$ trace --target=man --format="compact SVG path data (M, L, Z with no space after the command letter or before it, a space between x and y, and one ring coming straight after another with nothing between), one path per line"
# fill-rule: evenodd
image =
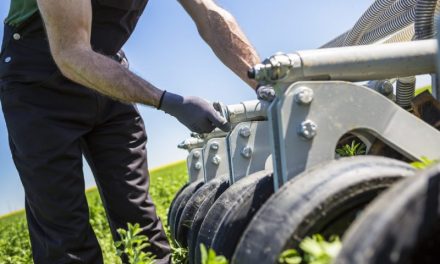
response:
M163 91L129 71L124 65L123 52L118 52L129 37L149 0L11 0L11 10L6 20L0 65L0 97L9 134L11 152L25 190L26 200L25 205L35 263L102 263L102 255L89 221L82 171L82 153L86 157L92 169L106 209L113 236L117 239L116 229L126 227L127 223L139 223L150 240L150 249L157 258L157 263L170 263L170 250L164 231L148 193L149 179L145 146L146 138L143 122L135 106L127 102L142 103L162 110L174 116L191 130L198 132L210 132L216 127L227 129L225 121L205 100L195 97L186 97ZM211 47L220 60L253 88L258 85L246 77L247 68L261 61L232 16L226 11L215 4L213 0L179 0L181 4L196 23L200 35Z

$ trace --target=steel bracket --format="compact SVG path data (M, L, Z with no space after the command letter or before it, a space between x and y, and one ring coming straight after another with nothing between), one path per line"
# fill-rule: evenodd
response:
M269 109L269 118L273 128L272 143L273 160L275 177L275 187L278 188L296 175L318 164L335 158L335 152L336 144L343 135L349 132L356 132L360 134L374 136L403 155L412 160L417 160L424 156L433 159L440 159L440 132L395 104L390 100L366 87L352 83L337 81L321 81L317 82L300 82L292 84L288 87L284 95L275 100ZM298 92L303 89L310 89L313 93L313 98L310 102L305 104L298 101ZM278 87L278 91L284 90L285 87Z
M195 148L190 151L188 156L187 159L187 164L189 179L190 182L194 182L200 179L204 179L204 170L203 153L203 149L201 148Z
M207 182L215 178L224 174L229 173L229 162L227 152L227 146L226 137L221 137L219 138L213 138L207 141L207 142L203 149L204 176L205 182Z
M244 177L256 172L266 169L271 169L267 166L272 167L272 162L267 162L271 154L271 148L269 140L269 135L270 125L268 121L254 121L252 122L244 122L237 125L227 137L228 147L228 154L230 166L230 179L232 184Z

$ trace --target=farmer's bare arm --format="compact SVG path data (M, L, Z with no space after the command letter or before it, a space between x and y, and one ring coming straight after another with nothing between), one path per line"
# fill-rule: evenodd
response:
M209 45L220 60L243 80L253 88L257 87L257 83L247 77L247 73L248 69L256 64L260 63L260 59L257 53L244 34L231 14L217 5L213 0L178 0L181 4L196 23L199 32L201 36Z
M91 0L37 0L39 8L43 18L48 36L52 55L62 74L73 81L116 99L127 102L136 102L154 106L158 105L162 91L146 81L132 73L115 61L92 50L90 42L91 35L92 13Z

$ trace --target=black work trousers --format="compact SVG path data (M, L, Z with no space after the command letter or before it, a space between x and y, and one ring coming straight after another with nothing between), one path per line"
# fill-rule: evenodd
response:
M127 223L139 223L152 246L147 249L157 257L157 263L170 263L170 248L161 223L156 214L155 207L148 193L149 183L146 152L146 136L143 122L135 106L131 104L125 104L100 95L93 91L69 81L57 73L47 80L39 84L2 83L0 94L3 110L9 134L11 152L25 190L25 204L31 240L34 262L38 264L63 263L102 263L102 253L89 221L89 213L84 190L85 186L82 169L82 155L84 154L94 174L107 214L113 236L117 240L117 228L127 228Z

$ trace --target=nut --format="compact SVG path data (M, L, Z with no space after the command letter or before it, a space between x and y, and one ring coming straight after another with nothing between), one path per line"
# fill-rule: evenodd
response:
M318 127L314 122L310 120L305 120L307 121L302 122L300 126L299 127L298 134L302 137L308 140L310 140L314 138L316 136Z
M302 105L306 105L310 104L313 100L314 93L312 89L305 87L298 87L294 92L294 98L295 102Z
M253 151L253 149L251 147L247 146L248 147L244 147L241 152L241 154L243 157L248 159L251 158Z
M214 165L219 165L221 161L221 158L217 155L216 155L211 159L213 160L211 160Z

